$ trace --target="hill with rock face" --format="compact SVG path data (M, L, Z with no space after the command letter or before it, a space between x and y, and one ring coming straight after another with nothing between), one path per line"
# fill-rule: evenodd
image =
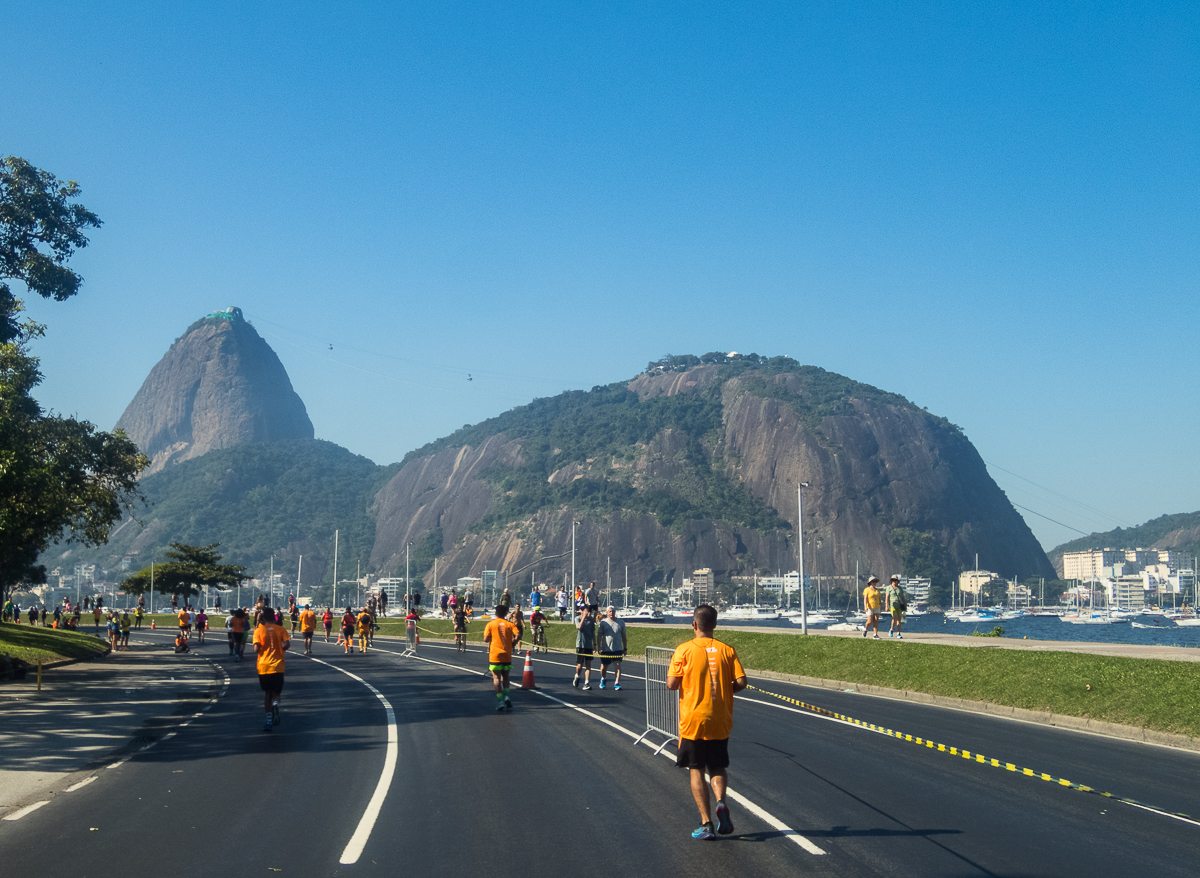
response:
M239 308L230 308L197 321L175 342L153 369L117 423L152 461L145 475L152 474L171 464L201 456L209 451L242 445L314 437L314 429L302 400L295 392L283 366L272 349L243 318Z
M436 543L442 583L485 569L512 570L571 549L572 521L576 520L577 576L600 581L610 558L619 585L629 564L630 583L661 582L710 566L718 578L796 567L797 484L805 481L805 566L808 573L834 574L912 572L916 554L934 555L945 579L975 564L1016 576L1053 576L1053 569L1031 531L990 477L979 454L958 428L897 396L788 359L750 356L695 365L659 364L630 381L540 400L411 452L374 501L377 528L371 567L389 571L402 564L405 543ZM560 577L570 558L540 563L538 579Z

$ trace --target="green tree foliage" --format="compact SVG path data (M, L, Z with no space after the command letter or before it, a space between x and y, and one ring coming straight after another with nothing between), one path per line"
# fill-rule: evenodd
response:
M8 156L0 159L0 343L18 339L22 330L16 319L21 307L5 280L19 280L30 291L45 298L63 301L78 293L82 278L64 264L76 250L85 247L89 241L82 232L83 228L101 226L101 220L83 206L71 201L81 193L75 181L62 181L18 157Z
M153 568L147 567L128 577L122 584L123 591L135 594L143 594L150 590L152 581L154 591L163 594L178 594L187 598L200 594L204 587L222 590L234 587L250 578L242 566L221 564L222 556L216 552L220 543L204 546L192 546L172 541L170 549L164 553L170 560Z
M952 582L955 577L955 565L946 549L932 533L918 531L908 528L894 528L888 538L896 548L901 560L902 571L906 576L927 578L931 580L929 602L931 606L949 606L952 594Z
M120 430L112 434L96 430L90 423L43 412L31 393L41 380L37 359L29 353L29 343L43 334L43 327L31 322L19 323L22 305L4 280L17 280L42 297L64 300L76 293L82 280L62 263L87 242L79 229L100 224L99 220L82 206L68 203L80 191L75 183L64 184L20 158L0 158L0 598L6 598L13 586L43 582L46 570L36 561L55 539L95 546L105 542L112 526L141 500L136 477L149 462Z

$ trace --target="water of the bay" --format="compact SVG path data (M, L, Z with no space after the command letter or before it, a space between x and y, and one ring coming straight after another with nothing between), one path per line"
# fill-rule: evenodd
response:
M997 626L1003 627L1004 636L1019 639L1141 644L1200 648L1200 627L1179 627L1161 618L1156 628L1136 628L1129 622L1106 625L1078 625L1069 623L1052 616L1026 616L1009 620L978 622L957 622L937 613L908 618L904 626L904 631L970 635L974 632L989 633ZM801 627L787 620L744 622L729 620L718 620L721 627L775 627L797 630ZM880 626L881 635L885 637L890 619L885 616ZM1154 617L1144 617L1134 620L1144 624L1154 625ZM826 626L812 625L815 631Z

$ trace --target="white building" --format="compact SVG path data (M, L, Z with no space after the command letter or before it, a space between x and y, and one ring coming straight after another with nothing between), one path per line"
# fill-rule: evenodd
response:
M960 572L958 586L960 594L967 594L978 596L989 583L1002 578L997 574L989 571L979 570L972 570Z

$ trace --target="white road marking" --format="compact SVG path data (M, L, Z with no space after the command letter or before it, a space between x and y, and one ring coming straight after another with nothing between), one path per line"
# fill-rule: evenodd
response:
M95 775L88 777L81 781L66 788L64 792L73 792L95 781L98 778Z
M826 851L744 796L727 787L726 793L728 797L812 855L825 855ZM583 714L624 734L636 741L640 735L603 716L539 690L528 690L535 694ZM408 657L424 662L456 669L470 673L488 676L484 672L413 655ZM643 739L642 744L656 750L654 743ZM665 758L674 759L669 753L659 752Z
M356 829L341 855L339 863L344 864L355 864L360 857L376 822L392 781L398 759L398 730L393 707L385 696L374 686L360 677L326 661L310 657L312 660L334 669L363 684L381 701L385 709L388 726L387 746L384 767L374 793L369 801Z
M49 803L49 800L44 800L30 805L4 817L4 821L14 821L18 820Z
M126 758L106 766L107 769L114 769L118 767L127 762L129 757Z

